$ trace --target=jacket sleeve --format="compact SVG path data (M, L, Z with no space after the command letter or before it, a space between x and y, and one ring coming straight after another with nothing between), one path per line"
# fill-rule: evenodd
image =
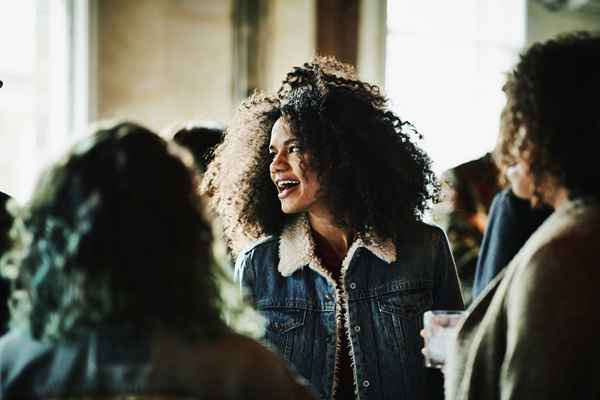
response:
M435 269L434 276L433 301L432 309L453 310L463 310L464 306L457 274L455 263L451 253L446 235L441 229L436 227L433 235L432 246L434 254L433 260ZM427 384L429 391L428 400L443 400L444 396L444 379L440 370L427 368Z
M434 276L433 301L432 309L453 310L463 310L464 306L459 283L455 264L451 253L446 235L441 229L436 227L433 238L433 242L434 256L433 260L435 269Z
M253 250L249 250L241 253L236 260L234 272L234 280L239 283L240 289L253 305L255 305L254 285L255 281L255 267L253 261Z
M549 209L540 208L533 209L529 201L518 198L508 189L496 195L491 207L489 221L484 235L480 253L477 264L473 293L474 297L478 296L502 269L507 266L531 235L537 229L550 213Z
M483 238L479 256L477 262L473 290L473 298L477 297L485 288L502 268L504 268L517 251L510 248L513 242L510 237L505 237L515 230L511 227L514 216L509 203L507 192L500 192L495 197L491 206L487 226Z

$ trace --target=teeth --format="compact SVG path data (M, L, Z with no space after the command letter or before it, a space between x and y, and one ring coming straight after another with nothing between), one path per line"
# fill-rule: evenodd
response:
M299 182L300 181L292 180L280 180L282 181L278 181L277 184L279 188L283 188L288 185L298 184Z

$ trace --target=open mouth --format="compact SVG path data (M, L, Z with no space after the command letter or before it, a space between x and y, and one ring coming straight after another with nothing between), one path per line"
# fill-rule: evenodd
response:
M279 193L278 198L282 199L286 197L299 186L300 182L297 180L280 180L276 182L276 186Z

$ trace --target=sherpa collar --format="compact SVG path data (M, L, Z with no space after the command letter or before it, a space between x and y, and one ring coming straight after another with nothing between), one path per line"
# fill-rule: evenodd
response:
M328 277L329 277L319 258L315 255L315 246L307 216L304 213L284 229L280 237L279 244L279 258L278 271L285 277L291 276L293 273L307 265L312 269ZM365 248L380 259L388 263L396 262L396 248L392 240L373 240L370 244L366 244L363 240L359 238L352 243L342 263L342 274L345 274L351 260L356 250L361 247Z

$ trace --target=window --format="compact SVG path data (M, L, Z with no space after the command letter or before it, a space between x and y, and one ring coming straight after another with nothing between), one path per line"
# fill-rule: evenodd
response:
M38 121L36 117L38 85L36 78L39 73L36 62L36 10L33 1L19 1L15 0L3 5L3 9L0 15L0 48L2 52L0 67L0 79L3 83L0 94L0 190L15 196L22 195L24 186L21 182L31 179L31 166L34 154L30 151L35 147L35 134Z
M506 74L517 60L518 53L524 45L526 32L526 0L468 0L454 1L432 0L388 0L387 13L386 90L392 102L392 108L404 119L410 121L425 138L422 144L434 162L434 170L438 173L463 162L477 158L493 148L498 134L499 116L504 103L504 96L501 90Z
M40 170L50 161L56 158L74 138L74 132L81 133L94 114L91 105L90 73L93 62L90 40L92 7L95 3L90 0L11 0L3 3L0 15L0 80L4 83L0 89L0 189L20 201L26 200L34 185Z

